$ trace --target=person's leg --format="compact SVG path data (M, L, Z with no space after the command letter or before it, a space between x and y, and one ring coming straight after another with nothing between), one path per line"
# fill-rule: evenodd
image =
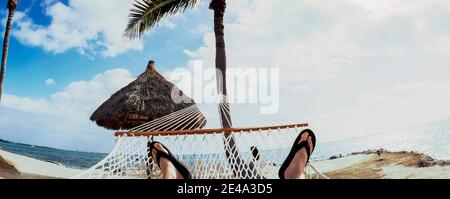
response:
M160 162L160 167L162 174L163 174L162 179L183 179L183 177L181 174L169 160L163 157L161 157ZM156 156L157 150L167 153L169 152L162 146L162 145L158 143L159 144L155 144L155 149L152 150L152 156L154 160L156 160Z
M289 166L284 173L285 179L304 179L305 177L304 171L307 163L307 152L305 147L297 152L294 158ZM301 139L297 144L303 141L304 141L308 140L308 144L312 155L313 149L313 143L312 139L309 135L309 133L304 133L301 138Z

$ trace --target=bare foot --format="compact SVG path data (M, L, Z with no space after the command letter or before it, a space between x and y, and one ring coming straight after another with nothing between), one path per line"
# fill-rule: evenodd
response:
M307 161L307 153L306 148L302 148L304 149L299 150L294 157L294 158L291 163L286 170L284 174L286 179L305 179L305 176L304 171ZM304 133L301 138L301 139L297 144L303 141L307 140L311 151L310 150L311 155L313 151L313 144L312 139L309 135L309 133Z
M169 160L163 157L161 157L159 166L163 175L162 179L184 179L182 175L181 174ZM168 151L160 144L158 143L154 145L155 149L152 150L152 156L153 160L157 160L156 158L157 150L168 154Z

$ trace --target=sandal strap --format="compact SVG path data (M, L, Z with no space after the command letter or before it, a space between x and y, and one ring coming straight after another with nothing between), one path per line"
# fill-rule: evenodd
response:
M156 160L159 167L160 165L160 161L161 157L168 159L173 165L175 161L176 163L176 161L173 157L166 153L161 151L157 151L156 157L158 159Z
M280 178L281 179L285 179L284 173L291 163L295 156L300 150L304 148L306 149L307 157L307 163L309 163L310 157L312 153L311 151L311 147L314 152L316 145L316 139L315 135L313 131L309 129L305 129L298 135L291 149L291 150L286 159L282 164L279 170L278 174ZM308 139L311 138L312 142L312 146L310 146L308 140L299 142L300 141L303 134L306 134L304 133L308 133Z
M189 179L192 177L188 169L173 156L172 156L170 152L165 146L158 142L154 142L150 144L150 151L156 150L156 160L155 160L159 168L160 166L160 162L161 158L165 158L171 162L180 173L181 174L183 175L184 179ZM156 144L160 144L169 152L167 153L166 153L155 148L154 145Z
M306 149L307 157L307 161L308 163L311 155L310 149L311 149L307 141L303 141L301 142L297 145L296 144L295 153L296 153L302 149L304 148Z

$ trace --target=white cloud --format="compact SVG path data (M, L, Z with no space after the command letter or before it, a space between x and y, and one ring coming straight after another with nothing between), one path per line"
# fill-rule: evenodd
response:
M190 31L190 33L195 34L200 34L202 35L206 33L211 32L211 27L208 26L204 24L201 24L197 26L198 27Z
M170 29L174 29L176 26L177 25L173 22L169 20L165 20L161 21L158 25L160 27L168 28Z
M307 86L303 85L295 85L291 87L292 90L297 91L308 91L311 89Z
M388 0L390 1L382 0L347 0L349 1L358 5L359 5L365 9L376 17L383 17L393 13L398 7L402 6L402 0Z
M290 103L282 105L297 119L301 118L310 121L313 127L318 129L321 137L330 140L376 132L444 119L450 117L449 94L450 84L445 76L448 72L450 37L450 2L438 0L300 0L241 0L228 2L226 25L226 37L229 67L281 67L282 86L289 91ZM70 0L68 6L49 1L47 14L53 18L52 25L45 27L35 24L20 12L17 19L19 30L14 33L21 41L34 46L41 46L52 52L61 52L74 47L82 51L98 51L95 46L105 46L100 52L107 57L135 48L120 42L117 36L123 29L117 23L125 23L122 18L108 18L117 12L128 12L123 8L132 1L107 1ZM132 76L126 70L105 72L89 81L74 82L62 91L44 99L33 99L11 95L5 95L2 107L35 115L61 119L68 122L57 123L43 122L50 129L64 128L66 132L83 131L88 126L95 126L87 119L94 108L110 94L131 80ZM190 33L203 34L202 46L193 49L188 47L184 52L193 59L204 60L207 66L214 66L215 41L211 26L199 25ZM19 126L30 118L22 116L15 120L7 117L0 120L14 122ZM160 26L172 28L178 24L168 21Z
M450 118L450 92L450 82L439 82L428 81L397 86L389 89L377 91L366 92L359 100L358 104L354 107L346 110L336 111L316 117L312 122L315 127L326 134L322 136L332 140L364 135L413 126L421 124L425 124Z
M50 78L46 80L45 83L47 86L51 86L56 84L55 80L51 78Z
M244 0L240 1L230 1L227 15L231 20L226 21L226 38L229 67L280 67L284 79L297 81L307 79L327 79L335 77L342 67L361 59L391 57L405 55L413 53L431 53L450 54L446 47L450 45L450 30L448 25L450 21L450 3L441 1L401 1L381 0L377 1L369 0L356 1L324 0L288 0L284 1L262 0ZM214 66L214 52L215 44L212 29L204 34L203 45L196 49L186 49L185 53L194 59L201 59L207 61L208 66ZM383 15L382 20L378 17Z
M373 133L379 130L389 130L436 120L450 118L448 102L450 98L448 94L449 84L445 82L432 82L437 78L443 78L441 74L449 71L443 67L448 66L450 51L450 1L433 0L429 1L417 0L291 0L277 1L269 0L241 0L228 2L228 7L225 34L229 67L279 67L282 79L281 85L285 91L280 98L288 98L289 103L281 106L287 107L284 113L291 114L293 118L311 121L314 128L318 127L326 139L330 140ZM214 66L215 44L213 31L209 29L203 35L203 45L194 49L186 49L184 53L194 59L204 60L207 66ZM362 94L366 97L358 99Z
M2 102L2 106L6 108L27 112L41 114L61 116L68 116L76 118L88 118L90 113L94 111L97 106L103 101L110 97L111 94L121 88L134 79L130 72L125 69L114 69L103 72L97 75L92 79L88 81L78 81L70 83L64 90L53 94L46 99L33 99L6 94Z
M426 1L418 0L346 0L360 6L376 18L382 20L386 18L391 17L394 15L414 15L427 10L439 7L445 9L450 9L450 2L446 1L438 0L430 0Z
M42 5L45 9L45 14L51 18L51 23L47 26L37 24L30 18L26 14L19 12L15 22L17 27L13 29L13 34L20 42L28 45L41 47L48 51L58 53L64 52L69 49L77 49L81 53L85 53L94 54L99 53L104 56L111 57L121 54L130 50L141 50L143 46L142 42L135 40L131 41L122 37L123 30L126 26L128 19L128 12L131 7L133 0L118 0L114 1L108 0L98 0L94 1L88 0L70 0L67 5L57 1L45 1Z
M89 120L90 115L102 102L106 100L116 91L122 88L135 79L133 75L127 70L123 69L114 69L103 72L97 75L88 81L79 81L71 83L61 91L53 94L46 98L39 99L35 99L7 94L2 98L0 109L1 112L8 112L7 117L1 120L11 122L0 122L3 138L7 139L8 135L15 139L21 137L24 142L29 142L33 140L33 143L56 147L74 149L93 150L107 152L113 143L110 138L103 141L96 140L100 137L112 137L108 132ZM103 143L105 146L93 149L94 143ZM26 136L32 132L33 135ZM28 138L36 136L34 139Z

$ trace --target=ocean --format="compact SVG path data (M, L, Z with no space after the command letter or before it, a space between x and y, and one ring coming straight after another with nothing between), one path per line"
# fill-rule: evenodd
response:
M313 155L312 160L324 160L336 155L347 155L353 152L359 152L371 149L378 149L383 148L392 151L412 151L426 154L436 159L445 160L450 160L450 120L419 126L412 128L401 129L383 133L338 141L323 143L319 142ZM86 169L91 167L108 155L106 154L63 150L45 147L9 142L0 140L0 148L7 151L45 161L55 162L69 167L81 169Z
M6 141L0 139L0 149L17 154L45 161L61 164L71 168L81 169L85 169L89 168L93 166L105 157L108 154L97 153L83 152L64 150L46 147L17 143Z

